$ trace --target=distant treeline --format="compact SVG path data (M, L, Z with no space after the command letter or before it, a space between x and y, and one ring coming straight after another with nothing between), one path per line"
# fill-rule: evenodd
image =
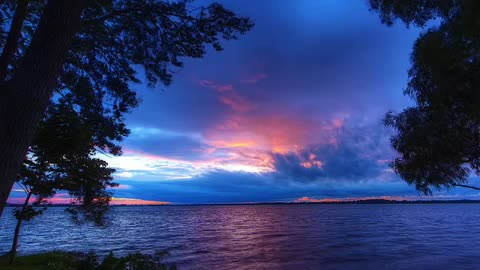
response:
M368 200L340 201L330 202L281 202L259 203L246 203L214 204L181 204L159 205L114 205L111 207L151 206L160 206L164 207L175 206L215 206L238 205L288 205L311 204L451 204L480 203L480 200L412 200L396 200L374 199L370 199ZM70 204L47 204L46 207L66 207L71 206ZM7 204L7 207L15 207L19 206L19 204Z
M471 203L480 203L480 200L416 200L412 201L406 200L394 200L374 199L369 200L359 200L351 201L329 202L306 202L294 203L297 204L440 204Z

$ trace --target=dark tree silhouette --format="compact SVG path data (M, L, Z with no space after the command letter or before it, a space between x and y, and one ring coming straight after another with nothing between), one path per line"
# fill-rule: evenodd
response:
M98 225L104 225L104 217L107 212L111 198L111 192L106 188L116 186L111 175L115 170L108 168L105 161L87 156L81 157L68 157L68 168L63 168L61 164L53 164L41 159L44 157L36 156L25 162L16 184L24 190L26 197L22 206L14 209L13 214L17 220L10 255L10 263L14 262L16 256L20 232L23 221L30 221L35 217L43 213L46 208L41 206L49 202L48 199L52 197L59 191L65 191L69 193L71 197L71 207L67 208L67 211L73 214L72 219L77 222L93 222Z
M404 92L413 98L415 105L398 114L388 113L386 119L386 125L394 128L397 132L391 139L392 145L399 154L392 163L393 169L408 183L414 185L421 192L431 194L433 189L449 188L458 186L478 189L467 184L472 173L480 175L480 1L470 0L442 0L434 1L424 0L406 1L384 0L370 0L371 7L380 14L381 21L391 26L397 18L406 24L426 28L415 43L411 57L411 65L408 84Z
M15 259L20 231L23 221L30 220L43 212L42 204L47 203L49 198L53 196L59 191L68 192L71 198L71 207L67 208L75 221L91 221L98 225L103 225L105 215L108 210L112 194L108 189L117 186L113 181L112 174L115 170L108 168L107 162L94 157L98 149L107 147L120 149L115 143L128 133L120 119L113 120L106 117L95 98L95 92L86 79L81 79L79 83L67 97L59 99L56 103L52 103L38 129L27 156L16 184L24 190L26 197L22 206L14 210L14 215L17 220L10 256L11 264Z
M21 171L21 176L17 181L17 185L22 188L25 193L26 197L21 207L18 207L13 210L13 214L17 222L14 233L11 251L10 252L10 265L15 261L21 227L24 221L28 221L41 214L46 209L39 207L45 199L54 195L55 194L54 189L45 176L45 169L39 164L28 164L26 161ZM31 203L32 196L35 196L35 202Z
M47 107L60 96L67 100L75 87L81 80L88 80L95 92L95 100L101 108L106 119L115 120L138 103L135 93L128 85L132 82L140 82L135 70L140 70L145 73L148 84L152 86L158 83L170 84L175 70L183 65L182 57L202 58L206 52L206 45L211 45L216 50L222 50L220 40L236 39L237 35L247 32L254 24L247 18L239 17L229 10L215 3L205 7L195 7L192 0L169 1L155 0L18 0L0 0L0 23L7 32L0 31L0 44L3 48L0 57L0 215L3 210L14 181L30 144ZM110 147L107 140L102 150L116 154L120 151L120 147ZM110 121L100 121L106 124L107 134Z

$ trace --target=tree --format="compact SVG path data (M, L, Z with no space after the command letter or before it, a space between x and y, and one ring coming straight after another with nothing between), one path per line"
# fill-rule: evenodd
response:
M407 24L427 29L420 36L415 43L411 57L411 67L409 71L409 81L405 91L415 101L415 105L398 114L388 113L385 121L387 126L393 127L396 133L391 139L392 146L399 154L392 163L393 169L407 182L426 194L431 194L433 189L451 188L457 186L478 189L467 184L472 173L480 174L480 15L480 2L473 0L441 0L437 1L421 0L416 1L370 0L371 7L380 14L381 21L391 26L397 18Z
M112 173L116 170L108 168L108 164L104 161L95 157L96 150L107 144L112 148L116 147L106 134L104 126L101 122L95 122L103 117L102 111L96 111L97 104L90 102L94 94L93 90L83 79L79 86L73 89L76 95L51 105L37 132L34 140L29 149L28 159L24 161L17 183L25 192L26 197L22 206L15 209L13 213L17 221L10 256L10 263L14 263L20 231L23 221L28 221L41 214L45 209L40 206L45 203L59 191L68 192L72 199L71 207L67 208L75 221L91 221L98 225L103 225L105 215L108 210L112 194L108 189L117 186L113 181ZM118 134L125 130L123 125L117 125L111 128L114 134ZM29 202L34 199L33 205Z
M46 208L41 206L44 204L59 191L65 191L69 193L72 198L71 206L66 210L71 213L74 221L79 222L88 221L100 225L104 225L104 217L107 212L111 198L111 192L106 189L118 185L112 182L113 179L112 174L114 170L107 167L106 162L100 159L88 157L77 157L76 163L69 159L69 168L61 168L61 165L51 165L37 157L25 163L17 183L25 192L26 197L22 206L14 209L13 214L17 220L10 255L10 263L14 262L16 256L19 237L21 228L23 221L30 221L35 217L42 214ZM32 198L36 201L31 203Z
M3 48L0 58L0 214L2 213L16 175L47 107L60 96L68 97L80 80L88 80L96 94L95 99L107 117L113 119L136 105L138 100L129 83L142 81L137 76L137 70L143 71L150 87L160 83L170 85L175 69L183 66L182 57L202 58L207 50L206 45L211 45L216 50L222 50L220 39L231 40L248 31L253 25L249 18L240 17L216 3L203 7L195 7L192 0L169 1L153 0L18 0L0 0L0 22L7 33L0 33L0 44ZM117 148L112 149L106 145L105 151L121 151Z
M26 197L22 206L14 209L13 214L17 222L14 233L12 247L10 253L10 264L12 264L16 258L19 236L23 221L28 221L41 214L44 209L39 207L45 199L54 195L55 193L54 188L44 176L44 168L39 164L30 163L25 162L21 172L21 176L16 183L24 190ZM36 200L32 205L30 202L32 196L36 196Z

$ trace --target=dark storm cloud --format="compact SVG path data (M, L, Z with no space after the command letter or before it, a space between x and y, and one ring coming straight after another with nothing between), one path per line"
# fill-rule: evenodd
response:
M393 157L392 151L390 151L388 141L388 131L378 123L377 125L362 127L352 127L344 126L339 132L334 143L315 145L309 146L297 152L290 152L283 154L277 153L272 154L273 164L277 174L294 181L305 182L310 182L320 180L342 180L353 181L372 180L384 174L387 169L387 160Z
M214 171L186 180L164 181L157 182L149 181L123 181L119 183L129 185L129 189L116 190L114 197L133 197L138 198L140 194L142 199L149 200L168 201L174 203L233 203L256 202L290 202L302 197L329 198L364 197L390 195L417 195L415 191L404 183L398 181L381 184L374 182L357 182L353 183L347 182L340 183L330 182L322 182L299 185L293 182L279 181L278 177L271 174L260 174L240 172Z

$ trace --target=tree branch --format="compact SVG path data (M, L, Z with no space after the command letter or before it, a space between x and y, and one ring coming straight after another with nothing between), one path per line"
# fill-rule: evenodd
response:
M118 10L117 10L103 16L83 21L84 24L96 23L97 22L102 22L115 17L130 13L131 12L137 11L141 11L143 9L141 8L126 8L128 9Z
M121 10L116 10L102 16L86 20L83 21L83 24L88 24L100 22L103 22L109 19L111 19L119 16L126 15L132 12L140 12L144 11L149 8L147 7L149 6L142 6L144 7L128 8ZM191 16L175 13L165 12L165 11L161 14L165 16L170 16L177 17L184 20L189 20L193 21L198 19Z
M453 184L453 186L468 188L478 190L480 190L480 187L478 187L467 185L457 184Z
M19 182L18 185L19 183L19 185L27 195L29 192L26 187L27 186Z

